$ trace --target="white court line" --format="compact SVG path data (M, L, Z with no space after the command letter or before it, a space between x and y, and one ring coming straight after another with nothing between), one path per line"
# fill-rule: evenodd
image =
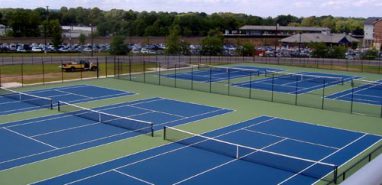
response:
M340 148L334 152L321 159L318 161L316 162L321 162L326 159L342 150L347 147L361 139L366 136L367 136L367 134L363 134L363 135L354 140L346 145ZM315 163L305 168L299 172L287 178L279 183L277 184L282 184L299 175L305 171L306 170L307 170L317 164L318 163ZM321 177L320 179L321 179L333 172L330 172L324 176Z
M55 133L59 133L64 131L73 130L79 128L81 128L91 126L98 124L100 124L100 122L94 122L96 123L84 124L79 126L71 127L63 129L53 131L49 132L42 133L30 136L31 138L32 136L32 138L41 136L48 135Z
M132 153L126 156L123 156L111 159L100 163L94 164L89 166L74 170L70 171L66 173L51 177L40 180L33 183L36 183L59 177L72 173L87 169L95 166L102 165L106 164L106 163L118 160L131 156L135 155L139 153L146 152L150 150L166 146L173 144L172 142L168 142L167 144L163 144L155 147L140 151ZM251 118L251 119L236 123L235 123L229 126L233 126L241 124L245 122L250 121L257 118L255 118ZM219 130L227 127L221 127L216 129L214 129L200 134L203 134ZM269 117L268 120L265 120L261 122L266 122L276 118ZM47 160L48 159L43 159L43 160L35 162L30 163L28 164L36 163ZM185 124L183 125L187 125L194 122L189 122ZM211 118L212 118L220 115L216 115L214 116L208 118ZM0 172L8 170L8 169L4 170L0 170ZM79 151L87 150L88 149L83 149ZM51 158L56 158L60 156L55 156L57 157L53 157ZM93 148L100 147L98 146L94 147L91 148ZM75 152L71 152L67 154L74 153ZM25 166L23 165L21 165L17 167ZM16 167L13 167L9 169L16 168ZM61 156L68 155L66 154L65 154ZM228 113L226 113L222 114L223 115ZM259 118L264 116L262 116L258 117ZM208 119L207 118L203 118L206 119ZM113 143L115 142L110 142Z
M17 132L6 128L2 128L8 131L23 137L34 141L50 147L56 149L57 149L59 148L54 146L41 141L27 136L23 134Z
M310 142L296 139L291 138L277 135L273 134L271 134L263 132L246 129L243 129L243 130L255 133L257 133L270 136L281 138L283 138L294 141L307 144L323 147L328 148L334 149L336 150L340 148L337 147L329 146L317 143Z
M89 143L102 139L106 139L112 137L129 133L133 132L135 131L127 131L119 134L112 135L101 138L97 138L97 139L71 145L55 149L33 154L27 156L23 156L18 158L11 159L6 161L1 161L0 164L8 162L10 162L25 158L31 157L42 154L51 152L59 149L63 149L88 143ZM159 124L153 126L156 127L178 121L195 117L220 111L225 109L220 109L212 111L201 114L195 115L190 117L186 117L181 119L170 121ZM122 140L122 139L115 141L87 148L82 149L56 156L52 157L51 158L54 158L65 155L80 151L89 149L101 146L107 144L109 144ZM32 162L33 163L28 163L2 170L0 170L0 172L3 171L9 170L14 168L19 167L30 164L35 163L46 160L50 158L44 158L44 159ZM187 124L192 123L196 121L201 121L201 120L210 118L226 114L226 113L222 114L221 114L210 117L205 118L186 123ZM142 134L138 134L137 136L132 137L128 137L128 139L136 137L141 135ZM226 112L229 113L231 112ZM184 125L186 124L181 124Z
M115 169L116 170L112 170L118 173L129 177L144 183L151 185L156 185L153 183L151 183L142 179L136 177L120 171Z
M180 181L173 183L173 185L177 185L182 183L199 176L210 172L214 170L229 164L230 163L237 161L238 161L242 158L253 154L259 151L258 149L258 151L254 151L244 156L240 157L238 158L240 159L234 159L225 163L222 164L209 169L196 174ZM278 144L286 140L286 138L282 139L279 140L279 141L272 143L264 147L260 148L260 150L263 150L267 148ZM262 164L256 163L260 165Z
M68 95L73 95L82 97L87 98L93 98L93 97L82 95L75 93L64 91L56 89L53 91L61 92L62 93L66 93Z
M343 95L335 97L336 98L330 98L332 99L336 99L340 98L344 96L351 95L352 93L352 90L351 89L347 89L349 90L345 90L331 95L329 96L336 96L338 94L345 93L343 92L349 91L349 92ZM360 90L355 90L353 93L357 93L362 91L367 90L376 86L380 84L376 84L374 85L370 86L372 87L365 88L362 86L358 87L359 89ZM366 84L363 86L367 86Z
M100 175L113 170L119 169L137 164L149 160L165 155L181 150L187 148L192 147L189 145L185 146L184 146L174 149L164 152L158 154L130 163L120 166L116 168L111 169L107 171L102 172L97 174L92 175L92 177ZM216 138L233 133L238 131L241 129L236 129L238 130L232 130L232 131L221 134L214 137L212 138ZM267 122L274 119L275 118L268 118L270 119L266 120L253 124L256 125ZM122 157L101 163L102 164L104 164L111 161L117 160L128 156L124 156ZM156 147L154 148L157 148L162 147L160 146ZM100 164L95 164L97 165L93 165L93 166L100 165ZM223 128L218 128L220 129L215 129L218 130ZM134 154L141 153L139 152L138 152ZM87 168L82 168L85 169L90 167L85 167ZM58 175L60 176L64 175L63 173L62 175ZM169 143L172 144L172 143L173 142ZM146 150L147 151L151 149ZM208 131L211 132L213 131ZM168 145L170 144L165 144ZM77 179L80 180L82 179ZM237 124L239 124L238 122ZM251 126L253 126L252 124ZM206 133L208 133L207 131ZM162 146L164 146L163 144ZM129 156L131 156L130 154ZM81 168L80 170L82 170ZM77 171L79 171L78 169ZM54 178L53 176L52 178ZM86 176L85 178L87 178ZM50 177L49 179L51 179Z
M358 153L359 154L353 156L353 157L349 159L344 163L339 166L338 165L338 169L339 169L346 165L351 161L356 158L361 154L373 147L379 143L382 142L382 139L380 139L372 145L368 147L362 151ZM312 184L317 184L320 180L320 179L315 182ZM331 173L329 173L324 176L325 177L327 176Z

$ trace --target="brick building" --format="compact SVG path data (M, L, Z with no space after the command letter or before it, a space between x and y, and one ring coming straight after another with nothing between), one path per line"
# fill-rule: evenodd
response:
M365 20L364 27L364 37L363 46L367 48L372 47L376 47L377 49L381 49L382 41L382 17L370 17Z

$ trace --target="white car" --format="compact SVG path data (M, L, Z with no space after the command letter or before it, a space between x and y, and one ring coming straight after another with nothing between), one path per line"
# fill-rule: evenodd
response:
M42 49L39 47L32 47L31 51L34 52L42 52Z

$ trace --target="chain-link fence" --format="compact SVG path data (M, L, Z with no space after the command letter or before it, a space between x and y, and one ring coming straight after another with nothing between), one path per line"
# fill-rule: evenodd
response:
M116 60L117 69L115 73L117 78L146 83L219 94L289 104L327 110L357 114L361 114L378 117L382 117L382 105L381 98L378 94L382 89L382 82L375 82L365 81L350 77L346 78L336 77L337 78L323 76L311 77L298 74L287 74L272 72L264 69L248 70L244 68L239 69L231 68L217 67L228 64L243 64L243 61L247 63L258 63L252 58L235 57L193 56L132 56L127 60ZM142 70L133 70L136 66L140 66ZM364 101L365 96L369 96L370 101Z

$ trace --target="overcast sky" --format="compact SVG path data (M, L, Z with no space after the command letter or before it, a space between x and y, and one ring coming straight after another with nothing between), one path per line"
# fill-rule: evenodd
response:
M270 16L274 16L282 14L291 14L297 16L313 16L328 15L350 17L359 17L382 16L382 0L0 0L0 8L29 8L33 9L37 7L42 7L49 6L50 8L57 9L63 6L70 7L77 7L79 6L88 8L97 7L104 10L108 10L116 8L120 9L142 11L165 11L188 12L190 11L211 13L216 12L225 12L244 13L263 17Z

